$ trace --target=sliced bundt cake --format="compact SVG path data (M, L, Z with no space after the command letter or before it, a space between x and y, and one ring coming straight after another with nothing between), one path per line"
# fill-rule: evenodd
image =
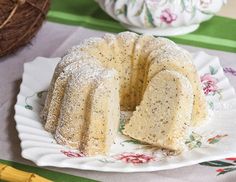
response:
M192 87L188 79L183 75L177 72L173 71L169 71L165 70L158 73L150 80L147 87L140 105L136 107L136 111L133 112L133 116L131 118L125 126L123 133L131 137L146 143L152 144L152 145L177 151L181 151L183 147L183 139L191 122L191 118L193 103L193 94Z
M168 138L174 131L175 138L181 139L184 135L185 131L175 125L187 124L181 128L186 128L189 124L196 125L202 122L207 116L207 109L198 74L191 60L190 54L180 48L173 42L164 38L157 38L147 35L139 35L129 32L124 32L117 35L105 34L103 38L90 38L79 45L71 48L61 60L56 67L48 92L44 107L41 114L44 121L46 130L55 133L55 138L59 143L80 149L83 152L88 155L106 154L108 150L113 137L109 140L108 135L114 136L118 126L117 125L119 118L119 106L122 111L134 111L134 115L126 126L125 134L142 141L163 147L175 150L179 150L180 148L175 139L166 139L166 135L162 135L162 142L154 137L153 142L149 140L151 136L142 140L140 133L132 127L137 120L137 127L143 126L140 121L143 119L146 123L158 123L157 125L163 127L160 116L169 105L170 109L168 116L165 116L169 123L173 123L167 125L165 133L168 133ZM163 94L163 90L176 87L176 91L170 91L166 93L169 98L162 109L158 99L167 99ZM160 137L163 133L161 129L156 126L157 132L155 135ZM177 109L172 107L178 107L177 101L184 104L183 108ZM178 121L186 110L185 119ZM152 105L157 102L159 104L157 108ZM170 94L177 94L176 99ZM191 90L187 93L187 86ZM191 120L188 118L192 112ZM157 109L153 114L152 109ZM178 133L183 131L183 135ZM185 106L189 105L188 110ZM186 94L184 97L180 94ZM153 93L149 92L153 89Z

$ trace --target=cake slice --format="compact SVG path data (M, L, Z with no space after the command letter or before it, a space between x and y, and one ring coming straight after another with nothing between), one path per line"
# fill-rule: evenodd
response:
M165 70L160 72L153 77L149 83L147 87L140 105L136 107L136 111L134 111L133 115L129 121L125 125L123 132L124 134L129 136L142 142L148 143L155 146L168 149L175 151L181 151L183 147L184 139L185 136L190 124L193 104L193 94L192 87L188 79L184 76L178 72Z
M204 94L202 88L199 75L198 76L197 70L192 62L192 59L190 54L185 50L179 47L170 45L167 45L157 50L153 51L149 58L150 59L148 67L146 67L147 73L145 77L145 80L143 92L144 93L146 87L149 81L158 73L163 70L167 70L176 71L186 76L192 85L194 97L193 111L192 116L192 120L191 125L193 126L197 126L201 124L206 120L208 116L208 112L207 105Z

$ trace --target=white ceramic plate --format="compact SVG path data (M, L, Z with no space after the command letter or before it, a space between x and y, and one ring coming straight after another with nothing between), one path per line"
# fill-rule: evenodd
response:
M60 58L46 58L38 57L32 62L24 64L24 70L23 79L15 108L15 118L17 125L17 129L21 140L22 156L34 162L40 166L48 166L65 167L90 170L124 172L152 171L176 168L195 164L206 161L235 156L236 154L236 132L235 116L236 112L235 101L235 92L224 74L217 57L210 56L203 52L193 54L195 64L201 77L205 94L210 108L213 112L211 119L208 123L190 132L186 142L186 151L179 155L174 155L164 150L160 150L149 145L140 144L136 141L121 135L116 138L116 144L112 145L110 155L108 156L86 157L78 151L57 144L52 135L44 130L42 123L39 117L39 112L42 108L44 97L46 93L44 91L48 88L55 66ZM122 124L125 119L122 116L120 129L122 129Z

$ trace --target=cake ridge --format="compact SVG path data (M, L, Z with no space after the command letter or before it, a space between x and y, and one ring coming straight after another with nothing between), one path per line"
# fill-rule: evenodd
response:
M92 150L83 150L83 146L87 144L87 142L83 141L85 135L87 131L87 126L90 122L89 117L89 112L91 108L90 100L93 98L92 94L97 85L101 85L101 81L109 78L113 79L113 77L117 75L115 70L108 70L94 64L90 64L86 63L74 75L70 75L71 78L67 85L64 98L63 97L63 102L57 128L55 135L55 139L56 139L58 143L65 145L69 145L72 147L78 148L86 154L90 154ZM105 154L107 152L101 148L100 152ZM104 143L106 141L99 141L100 143ZM79 103L78 103L76 99L79 99ZM105 97L103 94L101 97ZM73 108L67 108L71 106ZM89 132L88 135L92 135Z

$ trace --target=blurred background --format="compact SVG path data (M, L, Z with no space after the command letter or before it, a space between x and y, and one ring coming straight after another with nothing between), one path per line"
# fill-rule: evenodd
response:
M226 5L224 6L223 7L217 14L217 15L222 16L224 16L232 18L236 18L236 1L234 0L228 0Z

